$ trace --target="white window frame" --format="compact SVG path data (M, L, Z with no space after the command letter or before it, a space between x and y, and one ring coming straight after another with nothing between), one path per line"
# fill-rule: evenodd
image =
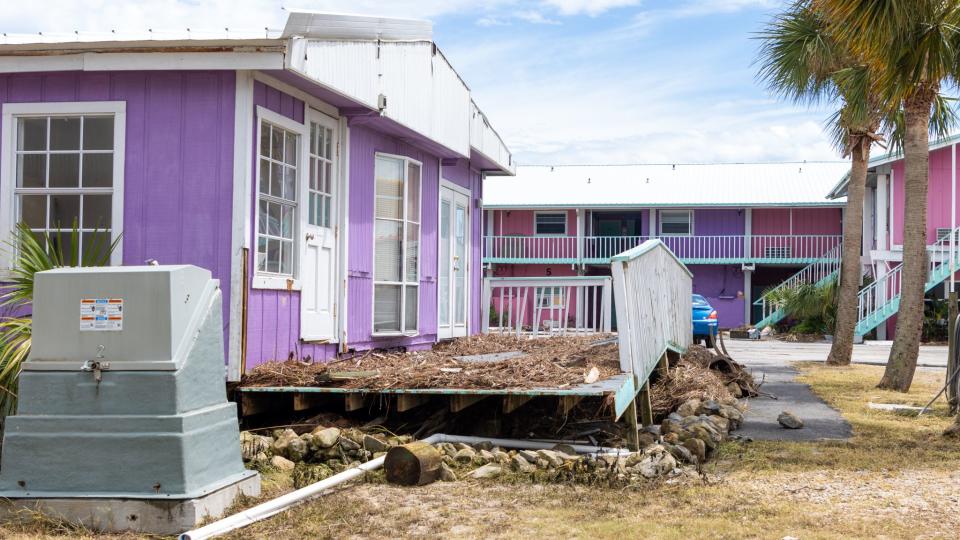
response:
M9 241L16 225L16 161L14 157L17 119L23 117L71 116L86 115L112 115L114 120L113 178L111 212L111 241L116 240L123 230L126 101L88 101L84 102L12 103L3 104L0 122L0 161L3 165L0 169L0 211L0 241ZM3 249L0 258L0 278L8 277L13 264L11 253ZM121 265L123 260L123 242L121 238L112 254L111 265Z
M307 155L308 149L309 128L307 124L297 122L285 116L258 105L256 109L255 158L254 168L255 182L252 202L253 206L252 246L254 274L251 286L255 289L284 290L301 290L302 284L300 277L300 252L302 245L300 238L302 233L301 220L303 209L303 175L309 165ZM294 231L292 260L293 276L259 271L256 258L259 233L259 221L258 217L260 194L260 140L263 122L267 122L283 129L297 133L300 138L298 147L297 176L295 190L297 198L293 220Z
M662 209L657 212L658 218L658 228L659 236L666 237L679 237L694 236L694 212L691 210L676 210L672 209L664 210ZM688 221L688 233L663 233L663 218L664 214L672 214L686 214Z
M543 237L563 237L568 235L568 225L569 217L567 211L534 211L534 217L533 228L534 236ZM563 215L564 220L563 224L565 230L561 233L538 233L538 217L542 215L559 215L557 214Z
M372 203L371 260L373 265L371 273L372 280L371 299L371 337L393 337L400 336L413 337L419 335L422 319L419 304L422 288L421 282L423 233L423 197L424 167L422 162L406 156L381 152L374 152L374 173L372 194L373 198ZM403 263L399 282L377 281L375 276L376 268L376 159L381 158L401 160L403 164L402 170L404 175L402 208L403 212L402 223L403 223L402 234L401 255ZM415 281L407 281L406 274L406 259L407 225L409 221L407 214L407 187L409 168L410 163L419 165L420 171L418 206L419 222L419 238L417 244L417 271ZM376 288L377 284L394 285L399 285L401 289L400 293L400 331L375 331L376 295ZM406 312L406 292L405 288L414 283L417 288L417 324L415 331L404 331Z

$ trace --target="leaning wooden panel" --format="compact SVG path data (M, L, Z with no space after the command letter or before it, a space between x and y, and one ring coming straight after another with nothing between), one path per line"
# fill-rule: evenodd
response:
M617 319L621 369L633 373L640 386L646 381L664 353L669 350L683 352L692 342L692 273L660 240L649 240L639 246L614 257L611 264Z

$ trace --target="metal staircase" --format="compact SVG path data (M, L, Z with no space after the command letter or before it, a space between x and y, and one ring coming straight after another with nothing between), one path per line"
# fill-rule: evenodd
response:
M900 294L902 282L902 263L860 291L858 298L858 321L855 332L859 337L864 335L884 322L898 311L900 303ZM928 291L949 277L950 273L950 259L953 258L955 270L960 268L960 253L956 241L960 236L960 228L956 228L949 234L944 235L933 244L927 248L928 255L927 279L924 291Z
M762 319L755 324L755 328L762 328L776 323L783 319L787 314L783 306L772 300L779 291L786 288L792 288L804 283L813 283L819 287L833 279L839 272L841 257L841 246L838 245L822 255L819 259L805 267L776 287L767 291L753 303L762 307Z

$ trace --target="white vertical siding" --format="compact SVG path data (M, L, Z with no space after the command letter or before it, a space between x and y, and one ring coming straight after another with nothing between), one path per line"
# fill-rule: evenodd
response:
M307 76L372 108L377 108L379 94L385 94L387 101L385 116L435 141L463 157L469 157L473 149L509 171L514 171L509 151L472 100L469 90L446 59L430 41L379 42L368 40L333 40L309 38L292 38L288 66Z

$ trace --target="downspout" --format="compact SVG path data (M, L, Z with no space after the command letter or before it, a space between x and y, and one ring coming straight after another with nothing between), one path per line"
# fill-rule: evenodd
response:
M346 470L338 474L202 527L180 534L178 540L202 540L221 535L271 517L357 477L379 469L383 466L385 455L357 466ZM553 448L557 443L506 439L494 439L479 437L436 434L421 440L430 444L451 443L477 444L483 442L488 442L496 446L519 449L537 450ZM574 451L583 454L608 455L625 455L630 453L617 448L591 446L575 444L570 444Z

